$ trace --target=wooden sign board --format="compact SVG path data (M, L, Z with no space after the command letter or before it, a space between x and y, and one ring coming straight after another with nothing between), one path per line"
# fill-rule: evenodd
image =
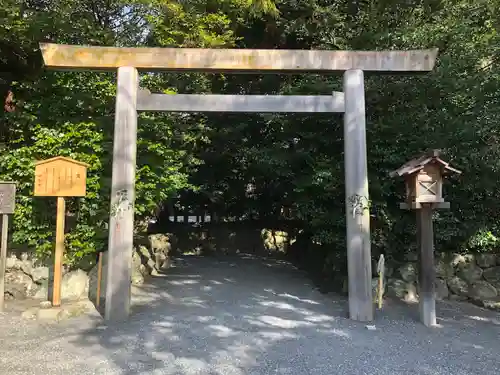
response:
M0 182L0 214L13 214L15 209L15 198L16 186L14 182Z
M45 160L35 162L35 177L34 196L71 197L86 196L86 174L88 165L70 158L60 156Z

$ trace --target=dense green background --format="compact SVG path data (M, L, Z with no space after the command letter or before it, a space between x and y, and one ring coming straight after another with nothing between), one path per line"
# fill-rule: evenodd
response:
M389 179L387 173L418 153L434 147L444 150L445 158L464 173L459 179L452 179L446 186L446 197L452 204L452 210L436 214L437 251L496 251L499 221L499 208L500 48L500 0L355 1L285 0L196 0L186 1L46 0L32 1L0 0L0 91L5 98L10 90L14 93L16 111L0 113L0 179L18 181L18 207L14 217L13 242L35 249L40 256L51 252L55 220L54 200L33 198L33 161L61 154L90 163L87 198L70 200L68 208L74 219L67 237L68 263L75 264L105 247L108 218L115 82L115 73L44 71L37 42L128 46L143 45L151 46L374 50L440 47L437 68L431 74L419 76L369 76L366 82L369 175L372 206L372 238L375 257L380 251L399 257L412 248L414 216L397 208L402 195L402 182ZM342 117L338 115L259 115L143 114L140 119L136 213L142 222L152 215L158 203L192 190L200 203L209 198L221 216L274 220L285 206L302 229L302 258L331 268L345 250ZM243 93L328 94L341 88L341 76L152 74L141 76L142 85L156 91L190 93ZM252 197L246 194L247 183L252 183L256 189Z

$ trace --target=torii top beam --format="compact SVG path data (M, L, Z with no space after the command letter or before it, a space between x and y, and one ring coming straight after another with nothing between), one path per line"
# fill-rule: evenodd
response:
M203 49L181 48L131 48L69 45L46 43L40 43L45 67L60 70L74 69L91 70L114 70L120 67L131 66L141 70L153 71L157 70L170 71L229 72L247 72L251 71L263 73L280 72L311 73L329 73L357 69L369 72L427 72L433 70L439 49L400 51L349 51L256 49Z

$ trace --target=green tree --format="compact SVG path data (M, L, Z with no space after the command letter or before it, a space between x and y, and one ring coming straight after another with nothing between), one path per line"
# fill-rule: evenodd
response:
M436 71L422 76L366 76L366 92L373 250L400 257L415 242L411 229L414 215L400 211L397 204L402 198L402 182L388 179L388 172L427 148L442 148L446 158L465 172L459 180L452 180L445 191L453 209L438 214L438 249L489 251L497 247L499 192L499 152L496 137L500 114L496 104L499 93L499 0L421 0L408 5L395 1L366 1L278 0L171 1L99 2L63 0L18 3L14 0L1 1L4 22L0 27L0 78L3 92L13 91L18 110L0 116L1 134L0 177L20 182L19 207L15 217L15 241L35 246L40 254L48 252L53 230L52 218L42 216L53 209L51 199L32 199L33 160L61 153L90 163L89 194L85 199L75 199L67 206L75 218L75 227L67 237L71 263L105 246L108 215L115 76L111 73L52 72L41 69L37 41L83 44L160 46L165 47L331 49L400 49L440 47ZM342 264L345 248L342 116L322 115L160 114L141 114L140 123L136 212L140 222L146 220L158 203L186 191L196 191L202 201L210 200L227 217L277 218L284 206L314 246L302 252L330 273L334 263ZM206 93L328 94L343 89L340 76L295 75L158 73L142 75L141 84L155 92Z
M56 72L41 70L37 41L48 40L61 43L122 44L136 44L138 39L127 27L134 29L134 25L116 23L116 19L131 18L129 6L119 1L101 3L61 1L25 9L11 3L12 17L2 26L6 31L17 25L16 34L6 41L11 46L33 52L32 59L24 65L34 65L33 70L21 69L18 73L14 69L17 63L5 62L6 82L15 94L16 111L2 114L0 120L2 132L0 141L3 147L0 156L0 177L18 182L18 206L14 218L13 239L15 243L35 248L39 257L47 256L52 249L55 221L53 199L33 197L34 161L58 155L69 156L89 164L87 195L83 198L69 200L67 207L71 231L66 235L67 263L74 264L93 257L96 251L105 249L107 240L107 225L109 214L110 172L113 128L114 96L116 88L115 73L74 72ZM136 219L141 223L151 216L158 204L181 189L189 187L187 171L198 161L188 152L197 138L190 129L185 130L185 122L174 115L150 115L141 115L138 142ZM34 33L29 23L33 20L40 20L42 26ZM147 86L159 79L153 76L145 76L143 80ZM58 21L54 29L48 26L51 19ZM33 18L23 17L23 12Z

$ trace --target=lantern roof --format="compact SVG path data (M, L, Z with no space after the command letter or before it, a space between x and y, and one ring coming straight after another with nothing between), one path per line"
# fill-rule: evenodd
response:
M403 177L411 175L420 171L428 164L435 164L439 165L441 169L443 174L446 173L453 172L451 173L461 174L461 171L450 166L449 163L440 158L441 151L434 149L420 156L410 160L404 164L399 168L393 171L388 175L391 177Z

